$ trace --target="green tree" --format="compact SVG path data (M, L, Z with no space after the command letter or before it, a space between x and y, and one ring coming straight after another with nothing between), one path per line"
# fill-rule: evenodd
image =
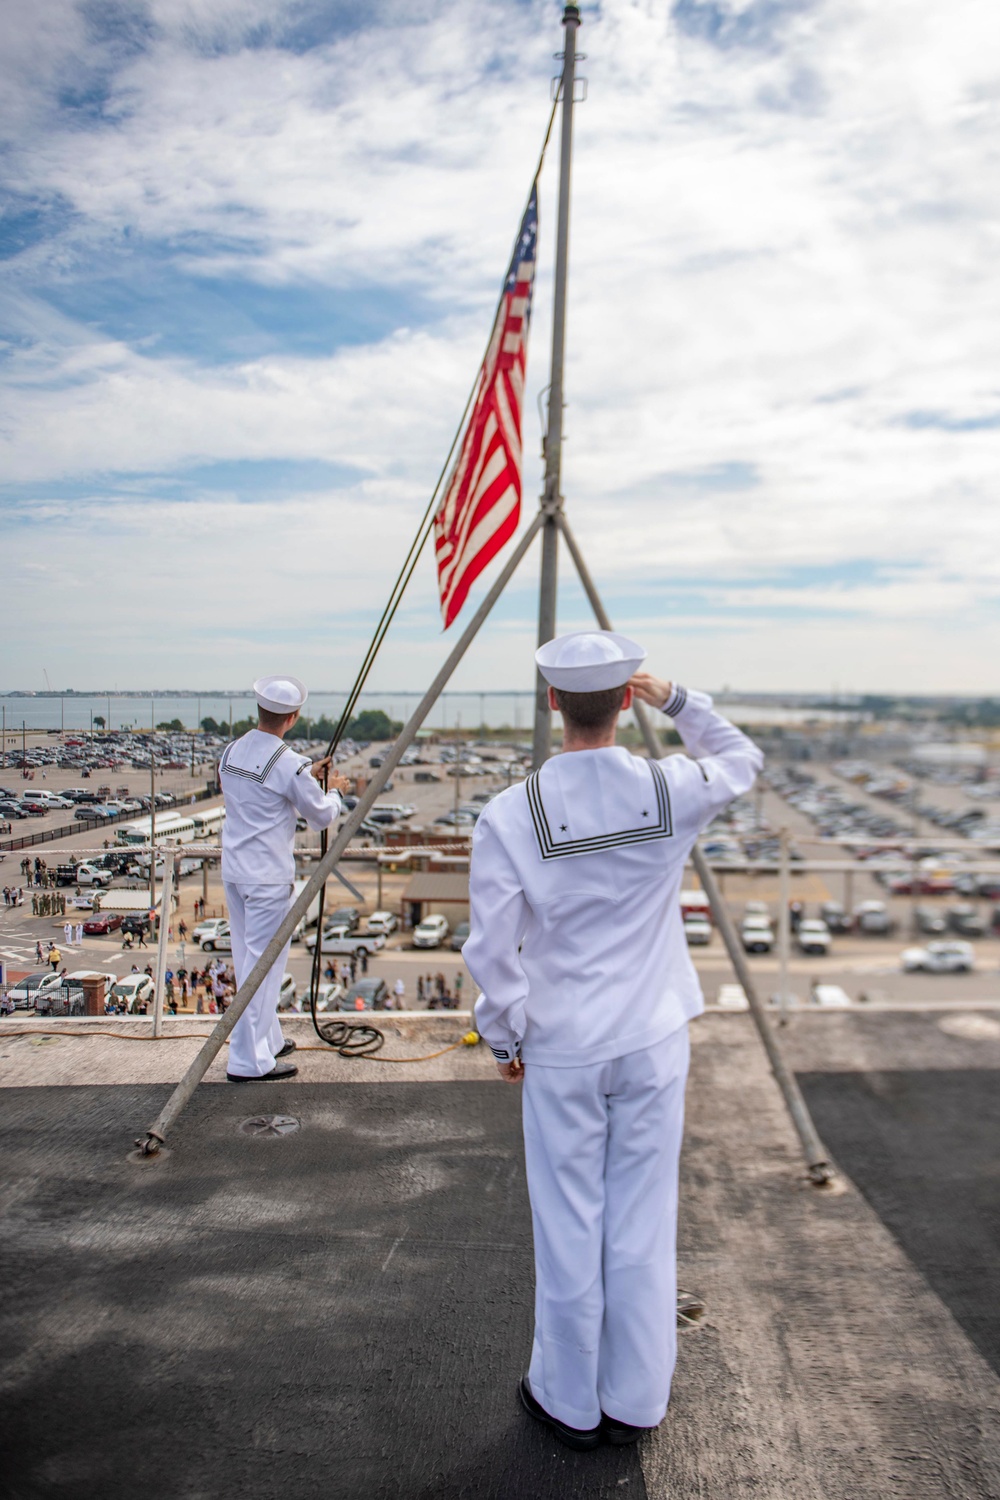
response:
M347 728L347 735L352 738L374 741L391 739L403 729L402 721L393 721L381 710L364 710L350 722Z
M104 717L96 714L93 719L94 725L102 729L105 727L106 721Z
M185 726L179 719L176 718L170 721L164 721L157 724L156 727L158 731L173 731L180 732L184 730Z
M213 717L206 717L201 720L201 728L205 733L214 735L221 734L223 730Z

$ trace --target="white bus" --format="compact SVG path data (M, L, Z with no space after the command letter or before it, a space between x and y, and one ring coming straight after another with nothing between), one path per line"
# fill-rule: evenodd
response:
M194 811L191 815L198 833L198 840L206 840L219 832L226 817L225 807L221 805L200 811Z
M155 818L155 838L157 843L181 844L193 841L201 835L193 819L185 815L164 813ZM116 842L128 846L149 845L152 831L152 819L148 816L120 826L116 831Z

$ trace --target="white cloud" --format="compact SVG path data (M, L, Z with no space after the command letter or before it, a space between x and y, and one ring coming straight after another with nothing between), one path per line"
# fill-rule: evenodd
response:
M968 688L990 688L996 647L997 465L1000 389L994 347L1000 304L995 207L1000 80L999 13L980 0L802 7L745 46L716 47L676 25L660 5L608 0L580 33L591 90L576 119L564 487L574 524L608 595L638 586L632 624L669 648L676 621L641 618L651 589L699 579L709 592L684 627L699 677L756 687L841 685L952 687L957 653ZM156 1L141 49L93 38L74 5L55 3L18 20L5 105L13 185L22 198L66 205L66 227L12 263L0 460L5 478L30 487L8 524L23 581L53 485L126 470L182 480L185 466L238 459L323 460L358 474L327 495L286 493L248 507L210 492L180 505L154 477L139 500L95 477L90 496L44 514L74 542L50 616L53 630L70 619L74 566L125 568L145 540L156 538L157 572L176 600L174 652L156 668L178 683L197 668L203 645L186 639L193 609L223 660L244 671L268 633L326 613L331 592L358 623L376 612L441 461L479 355L545 114L544 84L559 37L556 6L494 6L488 28L469 8L442 0L300 51L239 47L239 37L288 19L281 6ZM207 328L205 356L169 357L50 310L45 287L87 275L119 254L127 231L133 257L154 252L195 277L251 277L265 287L369 288L422 299L419 325L309 359L291 348L219 364ZM538 490L536 392L545 382L551 290L547 271L539 283L525 420L525 502ZM392 659L423 678L440 658L429 567ZM104 88L99 112L54 112L50 100L75 74ZM512 631L505 626L467 667L514 682ZM274 567L293 598L262 614L239 590ZM357 642L313 646L325 680L347 679ZM554 149L542 193L542 259L551 258L555 205ZM805 587L795 570L840 568L843 578ZM95 628L91 647L105 658L124 648ZM225 629L229 609L240 608L242 647ZM228 580L205 606L208 577ZM780 608L795 616L795 654Z

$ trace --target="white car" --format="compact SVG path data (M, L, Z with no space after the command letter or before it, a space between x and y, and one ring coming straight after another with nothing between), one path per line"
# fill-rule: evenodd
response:
M28 975L8 990L8 998L18 1009L33 1008L37 999L51 990L59 988L62 980L58 972L42 971Z
M824 956L828 953L831 943L831 934L825 922L817 919L801 920L795 935L795 941L801 953L811 956Z
M683 921L684 934L689 947L710 945L712 937L712 927L710 922L705 918L697 916L690 916Z
M286 971L283 977L279 993L278 1010L288 1010L296 1007L297 985L295 977Z
M413 947L431 949L439 946L449 934L450 928L448 921L443 915L434 914L427 917L414 928L413 935Z
M749 953L769 953L774 946L774 935L768 916L755 914L744 917L740 929L740 938L745 951Z
M975 951L971 944L961 941L933 942L922 948L916 947L905 949L901 955L901 968L907 972L920 971L938 973L971 972L975 963Z
M340 1001L346 993L344 987L336 982L328 982L318 986L316 1007L317 1013L327 1011L336 1013L339 1009ZM309 1014L311 1010L308 984L300 1002L294 992L289 1000L284 999L285 985L292 977L286 974L278 1007L281 1010L294 1010Z
M205 952L224 951L229 953L232 949L232 942L230 929L227 922L223 922L211 932L205 934L200 940L200 948Z
M138 1013L138 1007L143 1003L152 1004L154 985L152 978L142 973L124 975L112 986L110 998L120 1007L124 1002L126 1011L130 1013Z
M381 934L387 936L396 930L398 923L396 916L390 911L380 910L373 913L367 922L367 928L369 932Z
M214 934L222 929L228 929L228 922L226 918L203 919L192 929L191 936L193 941L199 943L206 937Z

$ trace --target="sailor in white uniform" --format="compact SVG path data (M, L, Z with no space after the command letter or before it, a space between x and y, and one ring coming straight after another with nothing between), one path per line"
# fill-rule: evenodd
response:
M329 760L314 762L281 743L296 721L307 697L306 687L296 677L263 677L253 684L259 715L259 726L225 747L218 766L226 809L222 838L222 874L231 933L236 984L242 985L290 909L295 874L294 840L297 817L302 816L315 831L328 827L341 811L340 791L347 788L346 777L330 778L335 790L327 793L317 784ZM231 1033L227 1074L235 1082L289 1078L297 1072L296 1066L279 1060L295 1050L295 1042L284 1040L276 1014L288 948L287 944Z
M476 824L470 877L471 929L462 957L482 991L476 1005L477 1028L492 1049L502 1078L522 1084L525 1157L533 1220L536 1280L534 1343L520 1393L525 1407L572 1447L631 1442L665 1416L675 1358L677 1185L688 1055L687 1021L704 1008L678 905L685 864L697 835L731 799L749 790L763 762L757 746L713 709L711 699L639 671L646 652L622 635L592 631L561 637L540 648L535 658L564 721L563 753L489 803ZM631 705L633 695L670 716L688 751L651 762L614 745L618 713Z

